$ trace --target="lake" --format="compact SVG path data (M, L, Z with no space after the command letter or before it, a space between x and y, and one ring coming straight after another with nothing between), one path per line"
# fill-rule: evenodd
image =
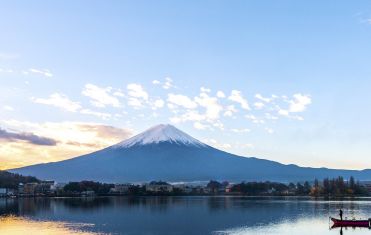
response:
M368 228L329 229L329 216L337 216L339 208L343 208L345 216L349 218L371 218L371 198L365 198L337 200L318 200L296 197L285 198L255 197L209 197L195 196L193 197L108 197L86 198L27 198L13 199L0 198L0 234L57 234L88 234L126 234L130 235L139 234L151 235L184 234L238 235L249 234L342 234L371 234Z

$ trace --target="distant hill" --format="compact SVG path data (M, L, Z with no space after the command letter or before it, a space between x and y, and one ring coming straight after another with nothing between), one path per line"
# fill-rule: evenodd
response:
M40 181L36 178L31 176L24 176L17 174L12 173L5 171L0 171L0 188L10 188L15 189L18 187L19 183L27 183L34 182L38 182Z
M92 180L104 182L139 182L157 180L161 180L173 182L186 181L207 181L211 179L219 180L240 181L245 180L250 181L255 180L259 181L266 180L286 182L318 179L341 176L345 178L353 176L360 180L371 180L371 171L339 170L323 168L317 168L299 167L295 165L285 165L277 162L251 157L242 157L218 150L199 141L170 125L158 125L125 141L99 151L64 161L36 165L10 170L10 172L34 176L41 179L56 180L62 182L86 180Z

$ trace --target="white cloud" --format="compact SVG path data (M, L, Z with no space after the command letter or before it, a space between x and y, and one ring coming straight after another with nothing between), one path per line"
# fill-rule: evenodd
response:
M289 111L288 110L280 109L279 108L278 113L279 115L284 116L289 116Z
M250 129L244 128L242 129L234 128L230 130L235 133L246 133L252 131Z
M156 85L160 84L160 81L156 80L154 80L153 79L152 84Z
M241 91L236 90L232 90L231 93L231 94L228 98L229 100L239 103L243 109L250 110L250 108L248 104L248 102L242 95Z
M220 98L225 98L226 97L224 93L225 92L219 91L217 93L217 97Z
M128 94L129 96L142 99L144 100L148 100L148 94L140 84L131 83L133 84L127 84Z
M115 96L120 97L125 97L125 94L120 90L116 91L112 94Z
M301 116L292 116L291 118L299 121L303 121L305 119Z
M289 113L290 112L301 112L305 111L307 105L311 104L311 100L310 96L299 94L294 94L293 96L293 100L290 101Z
M168 98L167 100L168 102L176 105L179 106L189 109L193 109L197 107L197 106L196 102L195 102L188 97L184 95L176 94L174 94L170 93L169 95L168 93Z
M212 123L213 126L223 131L224 129L224 124L219 120L215 120L217 121L210 121L208 122Z
M128 105L133 107L137 109L143 107L144 103L147 103L149 95L148 94L140 84L131 83L133 84L127 84L128 94L129 96Z
M165 80L165 81L162 87L165 89L169 89L174 87L173 82L173 81L170 77L166 77Z
M266 122L262 119L260 119L255 116L251 114L247 114L249 115L245 115L245 116L247 119L252 121L253 123L258 124L263 124Z
M256 94L255 97L256 98L267 103L271 102L272 99L263 97L261 94ZM272 98L274 98L273 95Z
M170 118L169 120L173 123L177 124L178 123L190 121L199 121L197 122L205 121L206 117L205 115L201 114L197 111L193 110L187 110L186 112L180 115L175 116Z
M8 105L4 105L3 108L4 110L9 111L14 111L14 108L13 107Z
M177 110L176 110L178 106L171 103L167 103L167 107L173 112L177 112Z
M273 134L274 132L274 130L270 128L265 128L265 131L270 134Z
M98 117L104 120L108 120L109 119L113 116L112 115L108 113L104 113L90 110L91 109L83 109L79 112L82 114L90 115Z
M206 109L206 114L205 112L206 119L210 120L214 120L219 118L219 115L223 108L219 103L218 105L218 101L216 97L211 97L206 94L207 93L202 93L198 96L200 97L195 97L195 100L198 104Z
M177 124L182 122L183 121L182 118L175 116L174 117L170 117L169 119L171 123Z
M204 139L203 142L215 148L220 149L227 150L232 148L232 145L228 143L221 143L214 139Z
M120 107L120 103L118 99L110 94L113 88L109 87L104 88L91 84L86 84L82 92L83 95L88 97L91 98L91 104L97 107L104 107L108 105L115 107ZM115 95L123 95L123 94L119 92Z
M30 68L28 71L32 73L40 74L46 77L53 77L53 75L49 70L45 69L40 69Z
M205 125L199 122L194 122L193 126L195 129L202 130L208 129L210 127L207 125Z
M250 114L244 116L246 117L246 118L250 120L257 120L257 119L254 115Z
M226 110L223 115L227 117L233 117L234 113L237 113L238 111L235 107L234 105L230 105L226 107Z
M66 95L58 93L54 93L50 95L49 98L44 99L42 98L36 98L32 97L31 100L36 103L54 106L71 112L75 112L81 109L81 105L77 102L71 101Z
M277 120L278 118L279 117L273 116L273 115L269 113L265 113L265 118L269 120Z
M245 149L243 148L253 149L254 147L254 145L250 143L243 143L245 144L240 144L235 147L240 148Z
M153 104L156 109L159 108L165 107L164 106L165 102L161 99L156 99L158 100L155 100L154 104Z
M128 101L128 105L134 107L136 109L143 107L143 104L141 100L137 98L130 97Z
M211 91L211 89L203 87L201 87L200 90L201 92L206 93L210 93Z
M266 105L264 103L260 102L255 102L254 105L255 108L257 109L261 109Z

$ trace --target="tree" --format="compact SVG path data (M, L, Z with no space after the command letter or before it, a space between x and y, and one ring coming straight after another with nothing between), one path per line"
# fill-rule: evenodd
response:
M308 181L305 181L304 184L303 188L304 186L304 194L308 195L309 194L311 190L311 186Z
M355 189L355 180L353 176L351 176L349 180L349 188L353 190Z
M17 189L19 184L19 183L23 183L23 184L35 182L40 182L40 180L34 177L30 176L24 176L17 174L12 173L5 171L0 171L0 188L6 188Z

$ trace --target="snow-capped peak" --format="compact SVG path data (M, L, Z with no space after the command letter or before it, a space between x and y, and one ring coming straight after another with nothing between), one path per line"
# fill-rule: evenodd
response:
M167 124L160 124L149 129L139 134L117 144L112 147L119 148L126 148L137 145L157 144L161 142L167 142L184 145L189 145L199 147L207 146L206 145L194 138L183 132L171 125Z

